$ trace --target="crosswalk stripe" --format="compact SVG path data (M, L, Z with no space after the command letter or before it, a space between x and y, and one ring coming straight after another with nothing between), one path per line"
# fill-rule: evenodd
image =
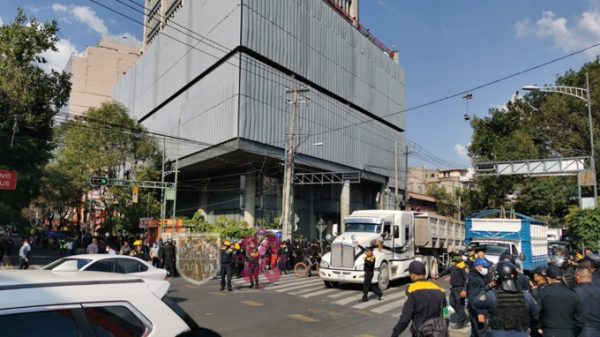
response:
M337 291L337 289L324 289L324 290L312 292L312 293L302 295L299 297L308 298L318 296L331 292Z
M305 287L310 286L319 285L323 284L318 280L309 280L299 283L291 284L287 284L279 286L269 287L269 289L278 291L279 292L287 291Z
M270 281L260 275L259 276L259 280L262 282L270 284L276 284L276 285L288 283L293 283L297 282L297 278L291 279L293 278L282 278L276 281ZM231 282L234 284L244 284L249 283L249 279L247 280L244 278L240 279L238 279L234 281Z
M335 302L332 303L340 305L345 305L351 303L351 302L360 300L362 296L362 292L361 291L360 295L353 293L352 296L350 296L341 300L339 300ZM359 296L354 296L357 295Z
M313 292L317 289L312 288L306 288L297 290L293 292L287 293L290 295L298 295L307 293L312 292Z
M402 296L401 298L385 305L380 306L376 308L370 310L371 312L378 313L382 313L398 308L402 307L404 305L404 301L401 300L406 296Z
M404 296L404 292L395 292L397 293L390 294L384 293L384 296L383 296L381 301L376 300L365 302L352 306L352 308L357 309L364 309L368 307L376 305L380 305L394 299L399 298Z
M358 292L354 290L341 290L340 288L340 293L329 295L327 296L330 298L335 298L344 297L342 296L347 295L352 292L353 293Z

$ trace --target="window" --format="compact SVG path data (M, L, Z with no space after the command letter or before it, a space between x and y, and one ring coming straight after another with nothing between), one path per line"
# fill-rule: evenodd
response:
M114 272L114 264L115 266L114 260L110 259L106 260L101 260L94 263L87 268L85 269L88 271L110 272Z
M126 307L124 306L108 306L104 307L87 307L83 309L85 311L95 332L98 337L143 337L146 331L146 327L143 322Z
M117 261L116 272L125 274L132 273L143 272L148 270L148 267L144 264L139 261L138 261L131 259L118 259Z
M65 271L70 271L79 270L92 261L91 259L85 259L65 258L54 262L47 266L43 268L44 270Z
M0 315L0 325L2 328L2 336L39 337L43 337L48 336L50 331L53 337L83 337L83 333L77 326L70 310L50 310L46 311L42 311L4 315Z

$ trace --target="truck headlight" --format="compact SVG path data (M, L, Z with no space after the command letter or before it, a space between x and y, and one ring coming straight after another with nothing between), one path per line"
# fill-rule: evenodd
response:
M360 264L354 267L356 268L353 269L358 270L363 270L364 268L364 264Z
M328 269L330 266L328 262L324 260L323 259L320 263L320 268Z

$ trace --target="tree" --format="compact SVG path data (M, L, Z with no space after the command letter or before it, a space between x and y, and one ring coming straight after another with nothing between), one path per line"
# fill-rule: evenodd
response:
M154 140L137 121L133 120L121 104L113 102L105 102L98 108L91 108L83 115L63 124L56 132L60 147L56 155L58 169L66 173L71 180L79 202L89 189L89 178L93 176L101 176L139 181L148 180L156 181L160 179L159 162L160 154ZM99 189L101 197L99 201L102 203L108 217L112 219L108 222L116 230L137 231L139 216L156 215L159 205L156 191L146 191L142 189L138 204L131 203L131 188L108 187ZM81 209L83 205L79 204L76 208Z
M19 218L21 209L29 205L30 201L38 194L45 165L51 157L53 118L66 103L70 92L69 74L53 71L46 73L39 66L47 61L40 55L47 50L56 51L58 28L56 21L40 23L33 17L28 18L20 8L16 17L9 25L0 26L0 140L2 144L0 148L0 169L18 170L17 190L0 192L0 222L11 222Z
M65 226L75 213L74 209L80 196L77 191L71 179L61 167L55 163L50 163L46 166L41 183L40 195L34 201L35 205L43 210L43 214L47 214L53 217L56 213L59 217L60 226Z
M458 210L456 198L451 194L446 191L442 186L436 185L428 185L427 188L427 195L436 198L436 212L441 215L451 217L455 216Z
M599 247L598 244L600 241L600 228L598 225L600 222L600 208L588 209L584 209L572 208L567 216L565 217L569 231L573 236L578 247L583 243L587 247L597 251Z
M582 100L567 95L533 92L523 97L519 97L507 103L505 108L490 109L488 117L474 118L471 122L474 131L469 153L474 163L522 160L529 160L564 157L588 156L590 152L588 123L585 104ZM480 177L476 179L477 191L483 202L479 205L482 209L503 207L534 216L542 216L556 222L567 214L570 207L577 204L577 182L575 177L546 177L504 176L502 177ZM557 78L555 84L579 87L585 87L585 72L590 73L592 108L597 109L600 105L600 61L596 60L585 65L578 71L569 70ZM598 121L594 121L594 131L597 149L598 131Z

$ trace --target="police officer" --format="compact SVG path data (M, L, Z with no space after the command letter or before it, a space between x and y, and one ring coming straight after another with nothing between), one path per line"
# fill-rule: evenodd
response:
M363 296L360 302L368 302L368 292L370 291L374 292L377 296L379 301L382 299L383 292L379 287L377 283L372 283L372 281L374 274L376 259L375 255L373 253L373 247L367 247L366 249L364 261L364 271L363 292Z
M581 304L577 295L574 291L562 283L562 270L554 265L550 265L546 271L548 285L540 291L540 319L543 337L577 337L583 325L582 319Z
M233 270L234 255L234 251L229 241L225 240L221 248L220 261L220 266L221 286L220 290L223 291L227 285L227 291L233 291L231 282ZM227 276L227 283L225 279Z
M451 287L449 296L450 304L453 308L456 314L456 324L449 327L452 329L461 329L469 322L465 312L466 285L467 281L467 277L466 264L459 255L454 255L452 258L452 265L447 269L442 272L435 278L436 280L440 277L450 274L450 283Z
M590 269L583 267L579 267L576 271L576 276L577 286L575 290L582 306L582 312L584 324L583 329L579 337L595 337L600 336L600 286L596 285L592 282L592 272Z
M421 332L427 327L433 327L440 333L445 333L444 336L447 336L447 327L443 315L443 310L447 305L446 298L443 289L434 283L425 279L426 269L424 264L418 261L414 261L409 264L408 272L413 283L408 286L406 293L407 298L398 322L393 329L392 337L398 337L408 326L412 320L411 333L413 337L421 336Z
M518 285L521 290L528 291L532 289L533 285L529 277L522 272L522 268L520 264L516 262L515 266L517 270L518 274L518 280L517 278Z
M487 316L488 318L489 332L486 336L493 337L527 337L530 324L536 327L539 316L539 309L537 304L530 294L521 290L518 284L518 273L516 267L511 263L507 261L500 261L495 268L495 277L492 289L481 295L473 302L478 311L478 319L480 323L484 324Z
M477 258L477 255L476 255L473 247L469 247L468 249L467 247L467 255L464 259L464 260L470 270L474 268L474 263Z
M485 335L485 328L484 324L479 323L477 310L473 305L474 301L482 294L485 292L486 285L488 284L487 279L490 266L488 262L484 259L478 259L473 262L473 268L469 270L467 277L467 298L468 302L467 308L471 325L471 337L481 337Z
M542 266L538 266L532 271L533 279L535 284L529 292L539 306L540 300L540 293L542 289L546 287L547 283L546 276L546 267ZM539 330L539 326L537 327L533 327L530 331L530 337L542 337L538 330Z
M162 256L164 267L167 271L170 277L175 277L176 253L176 249L174 244L172 238L168 238L166 243L163 248L162 252Z

